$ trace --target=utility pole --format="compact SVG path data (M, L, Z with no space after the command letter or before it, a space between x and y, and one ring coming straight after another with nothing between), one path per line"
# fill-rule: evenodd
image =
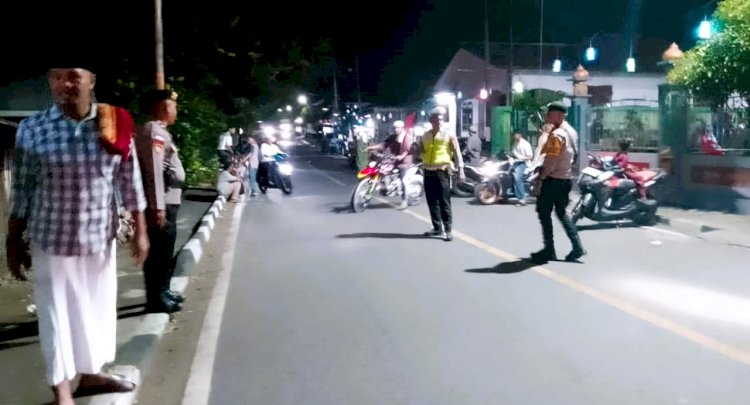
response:
M508 67L508 91L506 99L508 106L512 106L513 96L513 80L514 48L513 25L513 0L510 0L509 9L509 33L510 51Z
M540 9L540 28L539 33L540 31L539 48L539 73L542 74L543 64L543 31L544 9L544 0L541 0Z
M486 132L487 120L487 108L488 104L487 101L489 94L488 81L488 74L490 61L489 44L489 27L488 4L488 0L484 0L484 52L485 56L484 77L484 83L483 88L485 92L482 96L486 95L488 97L481 98L479 105L481 109L480 114L480 123L478 130L478 134L483 141L487 140ZM461 106L459 103L459 109L458 116L462 117ZM459 134L462 132L463 128L459 128Z
M484 0L484 54L485 58L484 81L484 89L490 90L487 88L488 82L488 68L490 63L489 40L488 4L488 0Z
M333 104L333 112L338 114L339 110L338 111L339 101L337 81L337 65L336 60L334 55L333 62L333 88L334 96L333 94L334 99Z
M359 56L357 55L355 60L356 68L357 91L357 96L358 104L361 104L361 98L360 79L359 60Z
M155 10L155 41L156 63L155 88L161 90L165 88L164 60L163 39L162 0L154 0Z

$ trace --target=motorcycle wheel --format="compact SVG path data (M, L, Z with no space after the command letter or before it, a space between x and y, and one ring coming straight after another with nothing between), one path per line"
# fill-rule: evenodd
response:
M410 185L409 188L411 192L408 197L408 206L414 206L420 204L424 194L423 179L422 175L415 175L409 181Z
M291 194L293 189L291 177L281 177L280 179L282 192L287 195Z
M632 217L633 222L640 226L654 226L657 222L657 217L655 212L651 212L640 210Z
M352 195L350 204L352 212L356 213L360 213L364 211L367 207L372 196L372 189L371 185L372 179L367 178L360 181L355 188Z
M483 205L492 205L497 203L499 199L499 191L497 185L487 182L482 182L475 187L474 194L475 198Z

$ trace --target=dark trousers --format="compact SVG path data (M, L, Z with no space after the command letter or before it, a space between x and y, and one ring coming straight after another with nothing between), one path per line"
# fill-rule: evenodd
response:
M571 180L548 178L543 181L540 195L537 200L536 208L542 228L545 250L554 251L554 245L553 228L551 216L553 210L561 222L567 235L571 241L574 250L582 249L581 242L576 228L569 214L567 214L566 209L569 202L569 196L572 186Z
M228 150L217 150L219 161L221 166L223 167L227 167L231 164L232 158L232 152Z
M163 299L162 294L170 289L170 283L174 270L174 263L173 254L176 241L176 236L177 232L176 225L177 214L180 206L175 204L168 204L166 207L166 226L162 229L149 226L148 233L150 244L149 254L143 266L146 294L148 303L154 304Z
M424 178L424 187L426 200L428 205L431 217L433 228L439 231L451 232L452 228L451 188L451 181L449 172L445 170L426 170Z

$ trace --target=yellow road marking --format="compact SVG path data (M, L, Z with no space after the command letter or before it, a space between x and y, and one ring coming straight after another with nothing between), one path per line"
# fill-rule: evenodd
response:
M530 269L541 275L597 300L677 335L738 362L750 365L750 353L725 343L642 308L612 296L606 293L552 271L542 266L535 266ZM506 261L516 261L522 259L463 233L454 231L453 236L469 244ZM403 212L426 223L431 224L431 219L410 210L404 210Z
M750 366L750 352L745 351L711 337L633 304L617 298L604 292L559 274L541 266L533 266L531 270L558 283L570 288L640 319L733 360ZM460 240L506 261L518 261L520 258L461 232L454 231L453 235ZM430 219L409 209L400 211L428 224L432 224ZM336 179L313 167L322 175L337 184L345 185ZM378 197L374 197L380 201L396 207L392 202Z

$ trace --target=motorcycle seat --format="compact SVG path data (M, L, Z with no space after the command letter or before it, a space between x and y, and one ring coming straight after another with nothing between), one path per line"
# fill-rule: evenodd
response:
M627 190L636 188L636 184L635 181L628 179L616 178L612 178L609 182L609 186L614 189L621 190Z
M640 182L644 183L656 177L659 173L655 171L649 170L641 170L643 171L632 172L628 173L628 177L636 181L640 181Z

